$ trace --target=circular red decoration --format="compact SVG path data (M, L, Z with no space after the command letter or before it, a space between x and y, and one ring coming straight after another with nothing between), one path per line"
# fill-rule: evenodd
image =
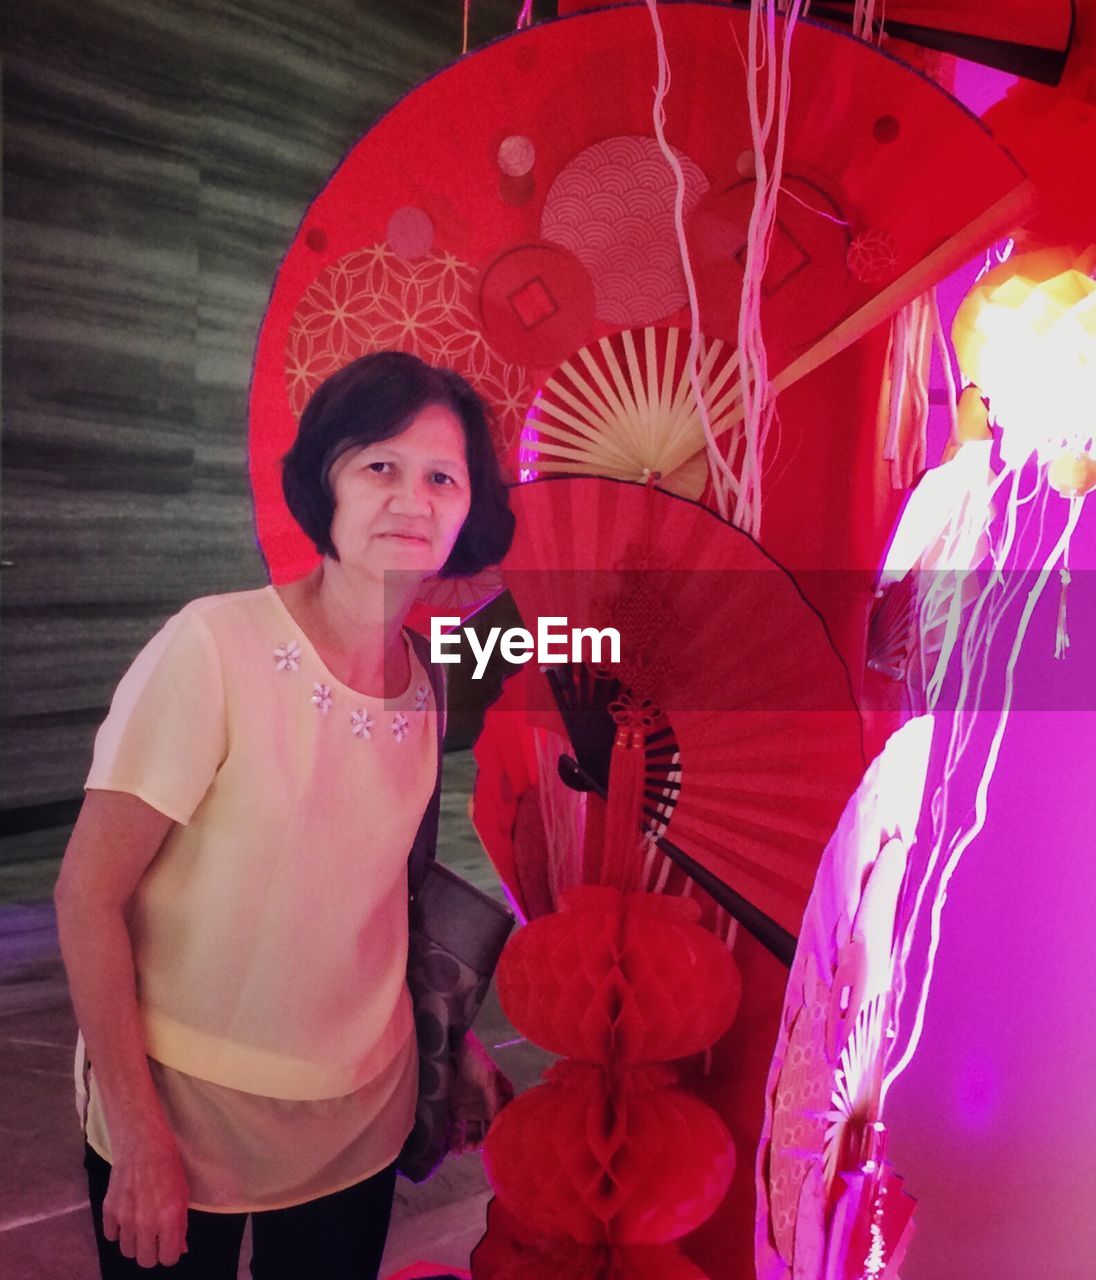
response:
M536 158L535 146L530 138L519 135L512 135L503 139L498 148L497 161L500 171L505 175L511 177L523 177L532 171Z
M880 143L885 144L893 142L897 139L900 133L900 124L897 118L892 115L882 115L876 119L873 125L873 137Z
M499 998L508 1017L532 1041L552 1051L587 1062L619 1065L673 1060L698 1052L716 1042L733 1023L742 988L737 968L728 948L695 921L700 909L692 900L645 893L624 894L608 886L581 886L564 894L562 910L534 921L516 933L504 951L497 974Z
M484 332L491 347L504 360L514 364L545 368L553 367L587 340L594 318L594 297L592 283L580 260L568 250L549 244L525 244L506 251L485 270L479 287L479 307Z
M638 1245L589 1245L562 1238L549 1240L530 1234L526 1225L509 1212L496 1196L487 1207L487 1232L473 1251L470 1264L477 1280L555 1280L577 1278L584 1280L709 1280L708 1273L681 1253L678 1244Z
M388 221L386 235L387 241L396 254L410 261L418 260L431 251L434 238L434 226L429 216L422 210L413 206L404 206L394 211Z
M490 1131L484 1148L485 1168L501 1202L532 1231L552 1239L564 1236L581 1243L656 1244L679 1239L707 1220L727 1192L736 1165L731 1135L713 1108L668 1083L675 1077L667 1068L636 1068L625 1072L610 1084L600 1068L562 1061L550 1070L545 1083L525 1092L500 1112Z
M500 174L498 182L498 195L506 204L516 207L526 206L535 193L536 185L534 176L531 172L521 176L509 176L505 174Z
M524 1250L494 1273L494 1280L558 1280L562 1277L580 1277L584 1280L708 1280L708 1275L675 1247L667 1245L614 1247L610 1246L590 1246L567 1242L554 1243ZM486 1273L476 1268L481 1280L490 1280Z
M305 240L308 248L316 252L322 252L326 247L328 242L326 233L322 230L318 228L311 228L306 232Z

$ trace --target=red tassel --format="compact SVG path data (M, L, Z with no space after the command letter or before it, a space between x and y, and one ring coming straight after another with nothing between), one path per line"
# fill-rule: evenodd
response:
M625 889L634 887L638 862L637 856L645 779L645 734L642 728L620 725L617 731L611 756L605 829L605 850L602 866L601 882Z

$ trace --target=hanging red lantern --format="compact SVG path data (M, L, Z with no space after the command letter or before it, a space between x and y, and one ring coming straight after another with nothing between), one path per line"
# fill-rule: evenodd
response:
M704 1050L722 1036L733 1022L741 992L740 974L727 947L696 922L700 910L693 900L646 893L625 893L607 886L579 886L563 894L563 910L530 923L512 938L502 957L497 976L500 1001L509 1019L531 1040L554 1052L586 1062L621 1065L671 1060Z
M582 1245L571 1242L559 1241L518 1252L500 1269L489 1273L476 1271L476 1280L557 1280L561 1277L573 1277L582 1280L709 1280L708 1275L676 1248L669 1245L623 1247Z
M615 1076L586 1064L559 1062L549 1071L545 1083L524 1093L500 1113L490 1131L484 1148L485 1168L500 1200L531 1232L548 1239L563 1237L586 1244L657 1244L679 1239L705 1221L726 1194L735 1166L732 1137L716 1111L673 1085L675 1073L663 1067L632 1068Z

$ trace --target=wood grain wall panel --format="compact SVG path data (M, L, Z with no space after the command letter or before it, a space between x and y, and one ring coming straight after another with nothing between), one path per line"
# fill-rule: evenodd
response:
M266 577L255 543L246 465L247 391L257 331L280 259L312 197L360 134L411 87L458 56L462 6L455 0L319 0L308 6L289 0L18 0L9 10L4 38L4 212L2 490L3 577L0 604L0 812L78 796L94 732L120 674L163 620L193 596L259 585ZM520 3L483 0L475 7L473 45L511 29Z

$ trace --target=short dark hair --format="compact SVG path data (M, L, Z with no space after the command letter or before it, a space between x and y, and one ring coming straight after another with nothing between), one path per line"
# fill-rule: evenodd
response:
M515 523L491 438L486 407L469 383L454 370L432 367L414 355L396 351L383 351L356 359L325 380L311 396L301 416L296 439L283 460L282 489L291 514L322 555L338 556L329 536L335 503L329 480L332 466L346 451L398 436L421 410L430 405L444 405L459 418L464 432L471 496L469 512L440 577L470 576L501 561L510 547Z

